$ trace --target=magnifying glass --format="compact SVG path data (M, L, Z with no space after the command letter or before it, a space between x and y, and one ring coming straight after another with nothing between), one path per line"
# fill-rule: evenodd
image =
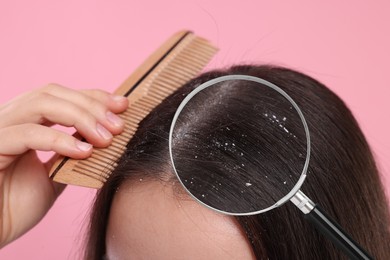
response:
M300 189L307 175L311 149L309 129L303 114L299 107L289 95L276 85L263 79L246 75L227 75L210 80L202 84L186 96L175 113L169 133L169 149L172 165L177 176L183 187L196 201L213 210L228 215L243 216L263 213L290 201L300 209L314 226L352 259L373 259L370 255L360 246L333 220L317 205L306 196ZM202 118L196 115L201 112ZM198 169L195 174L193 169Z

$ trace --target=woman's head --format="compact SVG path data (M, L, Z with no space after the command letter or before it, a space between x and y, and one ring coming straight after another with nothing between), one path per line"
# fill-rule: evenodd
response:
M168 149L168 133L173 116L182 100L192 89L213 78L224 75L241 74L259 77L274 83L290 95L302 110L309 126L312 143L312 153L307 180L301 189L320 204L364 247L379 259L385 257L385 247L389 240L388 211L375 164L365 139L352 115L340 99L320 83L307 76L288 69L265 66L238 66L225 70L206 73L191 81L165 100L146 118L141 122L138 131L130 142L116 169L98 194L92 218L87 257L91 259L99 259L107 252L111 253L126 249L128 254L133 254L165 257L166 252L174 253L178 258L196 257L190 249L199 251L198 258L215 257L263 258L278 259L295 258L300 259L337 258L342 255L303 220L301 213L294 206L289 204L260 215L233 218L221 215L199 205L186 195L175 177L170 161ZM280 127L277 121L293 118L293 111L288 104L275 101L272 109L265 111L261 105L263 101L250 90L250 84L234 83L243 85L238 93L230 81L213 90L213 95L200 96L198 110L186 111L187 117L179 124L180 129L175 139L180 156L187 158L196 152L200 164L182 165L189 173L205 181L203 185L220 185L213 182L212 174L222 174L227 176L224 185L230 185L229 179L250 176L250 180L259 184L247 196L260 196L262 191L261 185L269 185L274 196L279 197L280 188L273 187L267 180L258 180L256 173L262 167L274 168L281 172L298 172L302 168L301 151L303 152L301 124L289 119ZM196 147L186 141L185 133L189 133L211 145ZM207 160L210 153L217 154L232 172L227 172L218 164ZM279 151L275 158L267 157L267 149L274 149L281 139L288 141L275 148ZM264 124L275 125L275 131L258 131ZM245 107L245 103L255 99L260 104L255 108ZM212 140L207 140L211 129L219 134ZM230 187L234 194L239 194L243 187ZM241 153L240 146L245 146L246 154ZM289 181L294 182L298 176L292 175ZM199 192L204 190L196 179ZM295 157L290 156L294 146ZM258 146L267 148L259 151ZM201 103L207 103L205 110Z

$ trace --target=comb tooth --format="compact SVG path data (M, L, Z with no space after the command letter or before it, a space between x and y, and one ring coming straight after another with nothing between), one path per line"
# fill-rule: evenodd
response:
M85 175L89 177L97 179L99 181L105 182L106 178L103 176L97 175L93 172L85 169L78 169L74 168L76 169L72 169L76 172L80 174Z
M182 56L188 58L186 57L191 57L195 59L193 60L198 60L199 57L202 60L207 60L211 52L211 50L208 50L196 48L196 45L193 45L191 50L185 51ZM209 51L210 53L208 53Z
M206 51L207 50L212 50L212 54L210 55L214 55L217 50L218 52L218 50L215 46L208 44L208 41L206 39L198 37L194 41L193 40L191 44L199 46L198 47L198 48ZM193 50L190 48L186 49L189 50Z
M164 76L169 79L173 79L177 81L178 82L187 81L197 74L193 72L192 73L187 70L186 71L186 66L177 62L173 63L172 64L172 69L168 70L167 69L164 73ZM176 90L176 89L177 88L173 89Z
M84 162L79 161L76 165L75 168L96 169L98 174L100 174L103 172L110 172L114 169L115 165L116 165L115 160L104 158L103 159L98 156L93 156L88 159L88 161L82 161Z
M124 130L122 131L126 131L121 133L127 134L131 132L129 131L135 131L138 127L138 123L135 119L131 117L127 117L126 120L126 126Z
M117 136L113 138L113 143L117 143L123 147L125 147L127 144L128 143L119 137L121 136Z
M172 63L171 66L174 70L175 71L180 71L186 76L186 80L187 78L191 78L197 73L195 73L189 69L189 68L185 66L181 66L181 65L176 63ZM168 73L171 75L173 74L173 71Z
M114 166L110 164L105 163L100 160L99 160L96 158L92 157L89 161L81 161L77 164L80 165L84 165L84 166L93 168L97 167L102 168L106 168L111 171L114 169Z
M201 50L211 58L218 50L213 46L207 45L209 46L203 46L203 48L201 47L196 50ZM202 43L198 42L194 43L197 45L202 45Z
M138 128L138 124L137 122L133 122L128 118L123 119L125 120L125 124L126 126L124 130L125 132L134 131Z
M116 147L122 150L124 147L121 143L120 145L120 141L119 143L115 138L113 138L111 144L111 145Z
M143 65L136 70L118 89L115 93L123 95L133 88L131 94L127 97L129 100L129 108L119 116L124 120L125 125L124 130L120 135L114 136L112 143L108 148L94 148L93 152L90 158L83 160L66 159L55 164L55 173L51 172L51 177L56 181L65 183L97 188L101 187L111 173L117 166L117 161L126 150L126 146L137 130L140 122L163 100L200 72L215 53L218 50L206 40L188 32L180 32L167 41L165 44L148 58Z
M212 56L213 56L215 52L215 48L211 47L206 47L205 49L203 45L202 47L202 43L198 42L194 42L193 45L195 48L187 51L190 52L196 53L203 56L203 57Z
M150 110L154 107L154 104L146 102L144 102L148 100L144 98L141 98L137 100L134 104L136 107L142 107L143 110L140 117L142 118L147 114L148 114Z
M186 81L177 77L176 78L174 73L170 74L172 73L164 73L167 75L164 75L166 79L165 81L173 86L180 85L181 85L186 82ZM173 76L173 80L172 78ZM171 81L170 79L171 77Z
M207 60L209 55L202 50L197 51L199 50L193 49L195 50L185 52L185 55L182 56L186 58L191 58L191 60L195 61L199 61L201 62Z
M203 61L199 59L200 58L195 56L189 55L185 56L187 57L178 57L178 61L180 61L184 63L189 61L193 63L192 66L196 66L196 68L203 68L204 61L203 63Z
M147 113L147 108L141 106L137 103L140 99L144 98L142 97L138 98L137 100L133 101L132 105L130 106L129 107L126 111L127 113L131 113L135 114L139 113L143 114Z
M161 96L160 98L155 97L151 95L150 96L150 92L148 92L148 97L141 100L147 100L151 103L153 103L153 108L154 108L156 104L160 103Z
M150 112L152 109L155 105L156 104L151 101L147 99L141 99L137 101L139 102L138 103L148 108Z
M77 165L83 165L88 166L92 165L105 167L106 164L105 161L104 161L100 159L96 158L96 156L91 156L88 161L84 160L79 161Z
M136 129L138 128L138 124L135 122L134 124L130 119L130 115L128 114L122 114L121 117L125 122L125 127L131 129Z
M137 129L138 127L138 123L133 119L132 121L131 118L128 116L126 116L122 118L125 124L125 127L123 131L126 132Z
M128 118L123 119L125 120L125 127L123 131L125 132L123 133L133 132L138 128L138 124L135 124L134 126L133 122L132 124Z
M110 148L106 148L100 149L98 154L101 155L105 153L108 153L115 158L117 157L117 152L121 152L122 150L122 149L116 146L111 144L109 147ZM107 158L109 158L108 156Z
M160 88L164 88L168 90L173 92L174 90L175 89L170 89L170 85L162 81L157 82L155 84Z
M188 53L189 56L196 57L201 57L201 59L207 63L207 62L210 58L213 55L214 51L213 49L209 49L193 48L193 49L188 51L186 54ZM193 46L196 47L196 46L197 45Z
M114 137L114 138L119 140L125 143L126 146L128 141L128 137L135 133L135 130L124 130L124 132L121 132L123 133Z
M168 89L168 91L176 90L177 83L176 83L179 79L180 78L176 75L172 78L167 77L167 71L163 71L165 72L161 73L159 78L158 81L156 79L155 83L160 82L164 82L168 84L164 87Z
M134 110L137 108L132 106L132 109L130 109L130 107L118 116L121 116L125 119L130 116L130 113L134 113Z
M138 120L143 117L139 115L139 111L138 113L133 112L135 111L128 110L124 112L123 115L124 115L129 119L131 118L134 119ZM135 103L133 106L134 106L134 109L138 108L137 107Z
M129 135L135 132L127 126L127 122L125 122L125 125L122 132L120 134L116 135L113 136L113 141L115 141L122 142L126 140L124 138Z
M199 70L203 68L203 67L202 63L197 63L193 62L192 67L195 68ZM180 66L184 66L186 65L180 64ZM185 61L188 62L188 59ZM183 61L184 63L184 60Z
M134 132L132 133L122 137L120 140L123 144L124 149L127 145L130 139L133 137L134 133Z
M104 176L108 177L110 172L111 173L114 170L117 165L113 164L107 163L104 165L93 163L92 159L89 163L84 164L78 163L75 168L82 170L90 171L90 172L100 176Z
M108 160L110 160L114 159L114 161L117 156L117 154L111 149L106 148L105 150L101 149L99 149L95 151L94 152L92 156L99 156Z
M166 78L174 78L176 79L175 81L176 83L174 84L178 84L183 85L185 82L186 84L188 80L184 79L177 78L175 77L175 73L172 71L173 72L169 72L167 71L166 73L168 77ZM191 75L192 78L195 75Z
M148 96L153 98L153 100L158 100L158 96L159 97L162 95L155 92L156 91L151 90L148 94Z
M81 163L76 164L75 168L81 168L83 167L89 169L95 169L96 174L101 175L103 171L110 172L114 169L113 167L115 160L109 160L105 158L103 158L103 159L98 156L93 156L95 157L91 157L90 161L87 162L89 163L79 164ZM101 161L99 165L94 163L93 159L97 161Z
M176 88L173 87L175 86L175 82L168 78L164 77L165 78L161 78L160 81L161 82L165 83L167 88L172 89L172 90Z
M138 99L126 112L127 112L129 116L130 114L134 116L143 115L148 113L147 109L144 107L138 105L140 104L137 104Z
M111 142L110 149L111 150L115 153L121 153L123 149L124 148L117 147L115 144L114 146Z
M119 137L116 139L118 142L119 143L124 147L126 147L128 143L128 142L130 139L134 134L130 134L125 136L124 136L120 138Z
M92 174L96 174L94 175L105 177L104 175L108 176L108 174L103 174L107 171L112 171L112 168L111 170L107 167L99 167L99 165L95 164L83 165L79 163L78 163L75 168L76 169L81 170L88 171ZM100 174L97 174L98 173Z
M126 120L127 123L134 127L138 127L138 123L140 121L136 119L138 118L133 118L129 116L128 116Z
M157 106L155 105L160 103L160 98L153 93L152 91L148 91L148 96L144 98L147 100L150 100L150 102L153 102L154 106Z
M151 89L150 90L151 93L155 93L161 97L162 96L167 96L171 94L172 92L172 91L163 87L157 84L160 82L156 81L158 82L155 82L155 87Z

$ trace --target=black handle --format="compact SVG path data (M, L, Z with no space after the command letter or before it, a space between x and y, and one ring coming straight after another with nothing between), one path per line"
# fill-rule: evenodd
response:
M367 252L352 239L349 235L345 233L339 225L334 221L317 205L315 205L314 209L309 212L310 213L305 214L305 218L315 226L318 231L328 238L341 250L351 259L357 259L355 260L366 259L373 259Z

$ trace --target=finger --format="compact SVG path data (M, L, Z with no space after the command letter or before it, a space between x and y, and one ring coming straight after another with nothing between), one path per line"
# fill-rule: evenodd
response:
M114 124L108 123L109 119L105 118L105 116L109 117L110 113L109 111L107 115L96 115L104 112L100 111L88 111L68 101L47 94L45 98L45 102L36 102L34 109L36 113L40 112L42 117L51 122L66 126L74 126L79 133L89 142L99 147L103 147L109 144L112 138L112 133L117 134L121 132L123 128L123 122L118 121ZM118 120L118 119L111 119L111 121Z
M112 138L110 131L115 134L120 133L123 127L120 122L115 125L107 123L108 119L99 119L92 113L72 103L65 100L46 93L47 94L41 94L41 99L35 99L30 102L30 109L23 112L25 113L26 121L28 117L28 122L41 124L47 121L66 126L74 126L81 135L89 142L96 146L101 147L107 146L110 142ZM13 122L16 124L22 124L25 122Z
M127 97L110 94L104 91L95 89L84 89L86 90L81 90L79 91L83 93L89 97L93 98L106 105L110 111L114 112L115 113L120 113L124 111L124 110L128 108L128 101Z
M115 99L115 98L103 91L87 91L87 93L100 98L100 101L84 93L59 86L52 85L43 89L32 93L28 93L16 98L0 108L0 116L2 119L0 123L0 128L3 127L17 124L30 123L36 123L50 125L44 116L45 112L52 110L54 112L56 109L58 113L62 113L67 107L64 102L60 103L60 99L68 101L68 104L73 104L87 111L94 116L98 120L100 124L113 133L116 134L120 133L123 129L123 124L122 120L111 112L109 108L115 108L115 112L120 110L124 110L127 106L127 101L126 97L122 102L109 101ZM115 107L114 105L106 106L103 102L110 104L120 104ZM43 111L40 110L43 106L47 109ZM51 120L56 123L55 119ZM56 99L52 97L58 97Z
M22 154L29 150L52 151L62 155L77 159L85 158L91 155L92 151L92 145L81 141L69 135L57 130L40 125L34 124L23 124L0 129L1 144L0 149L0 155L9 155L9 156Z
M117 134L121 133L125 124L122 119L113 113L123 112L128 106L128 99L122 96L114 96L103 90L84 90L78 91L55 84L51 84L44 88L43 91L54 96L65 100L71 103L73 103L94 115L101 124L112 133Z
M103 105L106 109L111 111L115 113L119 113L124 111L128 105L128 101L126 97L113 95L105 91L101 90L75 90L68 88L62 86L57 84L50 84L41 90L50 94L64 99L74 103L86 109L93 109L97 106Z
M55 84L51 84L43 90L52 95L68 101L75 104L89 112L95 116L100 123L107 129L114 134L118 134L122 132L124 125L124 123L122 119L113 113L119 113L124 111L128 106L128 101L126 97L112 95L105 91L101 90L82 90L78 91L63 87L59 85Z

